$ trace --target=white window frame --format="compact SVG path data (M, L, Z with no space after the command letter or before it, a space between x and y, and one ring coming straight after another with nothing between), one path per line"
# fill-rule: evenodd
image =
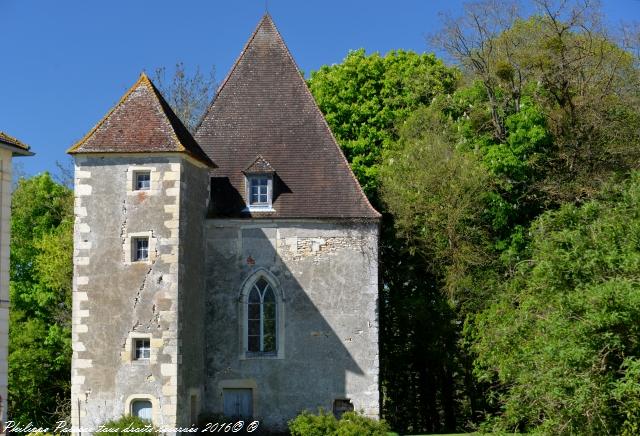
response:
M133 345L132 349L133 353L132 359L138 361L149 361L151 357L151 338L135 337L133 340ZM142 353L142 356L139 358L138 354L139 349ZM139 346L139 343L143 344Z
M125 265L140 264L150 264L156 259L157 255L156 249L157 245L157 239L154 235L153 231L142 231L144 232L127 233L123 243L123 259ZM147 252L148 254L147 259L137 259L137 245L136 241L140 239L148 239Z
M151 170L137 170L133 172L133 177L134 185L133 190L138 191L151 191ZM140 186L140 176L147 176L146 186Z
M246 174L246 187L245 191L246 201L246 211L270 212L273 211L273 174L265 173L258 173L254 174ZM267 179L267 201L264 203L252 203L252 182L261 179Z
M163 172L154 166L144 166L132 165L127 168L126 175L126 192L127 196L138 196L142 195L147 196L155 196L161 194L162 189L161 176ZM149 173L149 189L138 189L137 184L137 174L141 174L144 173Z
M132 238L132 262L148 262L150 257L150 242L148 236L137 236ZM146 242L146 247L140 247L139 244L143 242ZM144 257L140 256L141 252L143 252L146 254Z

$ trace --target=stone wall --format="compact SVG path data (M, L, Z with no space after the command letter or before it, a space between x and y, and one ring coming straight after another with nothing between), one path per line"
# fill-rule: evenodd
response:
M179 300L181 215L180 208L184 202L185 186L182 182L187 172L205 171L186 163L181 156L157 157L134 157L130 156L76 156L75 187L74 271L72 336L73 348L72 373L72 422L73 426L92 427L130 412L131 402L136 399L147 399L152 402L154 424L174 426L177 418L180 353L179 324L177 317ZM132 242L135 237L149 237L149 260L136 262L132 257ZM133 355L135 338L149 338L152 354L149 360L135 360ZM151 171L151 185L149 191L137 191L133 189L135 171Z
M179 257L180 261L179 278L180 285L178 327L179 336L178 375L178 425L186 427L196 423L202 401L204 350L204 303L205 276L204 272L205 258L205 241L204 226L207 210L207 203L209 196L209 173L186 162L181 183L180 227L179 231L180 239Z
M8 370L7 364L8 356L9 299L9 275L11 197L12 167L12 152L4 149L0 149L0 418L2 422L6 422L7 418L7 392Z
M223 411L223 388L252 388L254 416L262 421L262 426L277 429L285 428L287 421L305 409L316 411L319 406L332 411L334 400L349 399L355 408L370 416L378 417L378 316L377 309L378 287L378 224L374 222L332 222L313 220L215 220L207 220L206 292L207 296L206 329L206 361L205 410L218 413ZM278 352L271 356L254 356L246 354L246 301L241 292L259 276L266 277L279 293Z

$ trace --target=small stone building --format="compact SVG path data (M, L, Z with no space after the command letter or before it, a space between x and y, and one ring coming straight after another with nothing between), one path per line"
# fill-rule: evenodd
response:
M72 425L90 428L127 413L143 416L164 427L187 426L212 413L261 421L261 428L280 429L301 410L361 410L369 416L378 417L378 215L366 198L269 15L264 16L222 85L193 138L144 74L98 125L69 151L75 159L75 208L73 310Z
M11 211L12 158L18 156L32 156L33 154L28 146L17 139L0 131L0 430L4 428L4 424L7 420L8 363L8 345L9 311L10 304L9 297L9 275Z

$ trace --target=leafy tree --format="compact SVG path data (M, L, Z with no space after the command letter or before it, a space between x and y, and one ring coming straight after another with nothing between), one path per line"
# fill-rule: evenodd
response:
M630 431L638 427L637 403L638 369L637 357L640 352L640 291L637 280L640 269L638 242L640 235L640 174L634 173L630 181L606 190L596 199L579 206L568 204L556 211L543 214L529 229L532 236L527 258L518 265L515 275L507 281L491 306L476 317L468 327L474 342L472 348L477 353L476 370L481 380L498 383L492 393L501 410L493 422L495 428L510 431L537 431L556 434L596 434L617 433L623 428Z
M478 159L469 153L458 153L445 136L422 128L430 121L423 118L427 110L418 110L401 131L401 139L396 147L385 155L385 163L382 168L383 200L394 217L398 236L406 241L411 250L420 255L432 274L445 278L451 291L456 285L452 282L465 275L470 266L484 265L488 258L487 249L488 245L487 232L483 222L487 193L491 190L489 174Z
M402 123L415 108L429 104L436 95L453 92L458 80L457 70L447 67L432 54L419 54L408 51L392 51L383 57L377 53L368 55L361 49L349 53L342 63L330 66L324 66L319 70L311 73L308 85L359 181L368 196L375 201L378 187L378 171L382 158L382 152L397 140L396 126Z
M68 419L70 389L69 380L71 356L71 293L73 238L73 194L71 190L54 182L48 173L27 179L20 179L12 197L10 291L11 304L9 335L9 415L12 419L41 424L55 423L59 419Z
M510 115L520 112L522 98L528 96L545 117L545 124L553 138L546 154L544 175L536 184L536 188L546 196L546 201L555 206L562 202L588 198L614 173L636 168L640 155L635 145L640 139L638 130L632 127L638 123L640 105L638 95L640 76L634 56L611 37L601 23L597 3L589 0L565 2L549 0L534 0L536 15L526 18L515 5L505 6L494 0L486 0L468 4L463 15L455 19L449 18L436 40L465 70L470 77L482 83L487 96L486 108L490 111L493 136L497 142L505 143L507 135L507 120Z

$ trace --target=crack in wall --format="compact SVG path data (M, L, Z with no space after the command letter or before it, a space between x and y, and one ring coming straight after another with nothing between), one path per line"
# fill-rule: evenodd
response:
M122 217L121 231L120 236L123 247L126 243L127 225L128 216L126 204L126 200L122 200L122 207L121 211ZM125 254L123 250L122 257L122 261L124 264L126 257L125 259Z

